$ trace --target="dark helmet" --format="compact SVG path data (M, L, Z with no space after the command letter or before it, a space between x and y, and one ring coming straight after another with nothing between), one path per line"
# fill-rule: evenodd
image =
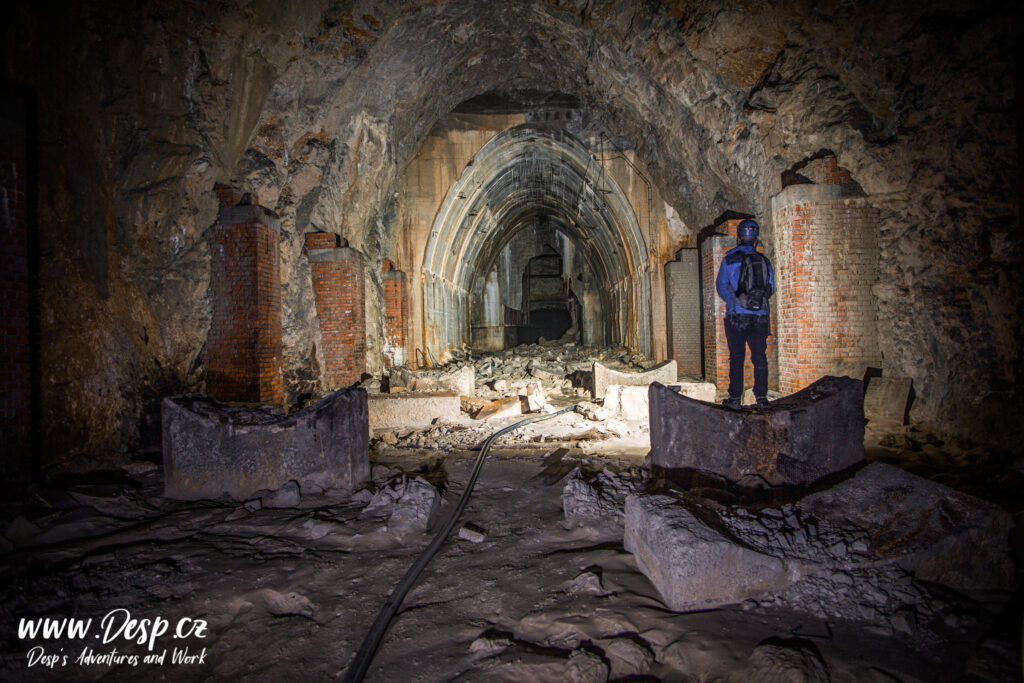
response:
M748 244L752 244L757 240L759 232L759 226L757 222L751 219L744 219L737 225L737 238L740 243Z

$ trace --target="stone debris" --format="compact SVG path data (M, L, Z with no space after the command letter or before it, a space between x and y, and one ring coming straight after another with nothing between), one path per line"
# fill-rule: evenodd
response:
M575 412L585 417L586 419L599 422L609 419L609 411L605 408L594 403L585 401L578 404L574 407Z
M484 399L483 399L466 396L460 396L460 406L461 410L471 416L475 416L479 411L490 402Z
M748 658L750 669L746 679L752 683L779 683L783 682L802 683L832 683L829 670L820 653L811 641L794 638L785 640L777 638L773 638L758 645Z
M432 521L440 500L439 492L421 476L409 480L404 474L389 481L375 493L369 503L359 515L359 519L387 519L387 531L401 533L407 531L426 531Z
M1012 584L1013 570L1008 539L1013 520L1001 508L882 463L874 463L839 485L778 508L748 509L688 496L681 500L667 496L629 496L625 506L625 545L673 611L689 611L750 600L760 606L782 606L822 618L871 623L892 632L909 632L942 614L948 603L929 586L935 583L969 595L973 591L1008 591Z
M474 543L481 543L486 540L488 533L484 528L470 522L466 522L459 528L458 537L464 540Z
M599 472L585 471L577 466L568 476L562 495L563 510L567 521L572 522L598 521L615 524L622 524L624 504L628 496L636 493L641 489L643 482L640 476L628 472L616 473L604 467Z
M525 389L525 394L523 402L525 408L524 412L536 412L542 410L547 401L543 387L540 381L529 383Z
M518 416L522 414L522 406L518 395L505 398L490 402L480 409L476 415L476 419L484 421L494 420Z
M619 637L608 640L602 640L597 643L604 651L605 658L610 662L610 678L614 679L649 674L655 663L655 657L649 646L643 640L629 637Z
M288 482L283 486L260 497L259 501L262 507L267 508L291 508L298 507L301 501L300 487L296 481L293 480Z
M863 529L869 539L870 557L876 560L891 559L918 578L968 592L974 590L1008 590L1013 584L1014 566L1010 555L1009 536L1014 525L1012 517L1000 507L881 462L868 465L851 478L834 487L804 498L797 505L799 513L805 518L815 517L837 526Z
M471 397L475 395L475 369L473 365L462 365L451 369L433 370L413 370L402 367L392 369L389 374L389 392L405 391L422 393L441 392L452 392L458 395Z
M601 595L607 593L602 584L600 575L597 570L589 569L582 572L566 584L566 592L574 595L579 594Z

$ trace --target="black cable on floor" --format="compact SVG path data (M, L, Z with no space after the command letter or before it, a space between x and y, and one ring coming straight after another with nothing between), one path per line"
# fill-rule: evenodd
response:
M463 493L456 507L442 528L436 533L431 542L417 559L394 589L381 609L346 672L343 680L347 683L358 683L363 680L366 673L386 630L408 592L423 570L438 551L456 524L468 501L491 445L501 436L526 424L552 418L575 409L573 405L555 412L527 418L501 429L486 439L477 457L470 477Z

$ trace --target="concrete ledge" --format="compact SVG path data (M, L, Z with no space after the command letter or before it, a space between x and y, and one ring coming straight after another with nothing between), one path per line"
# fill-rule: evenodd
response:
M608 368L597 362L593 362L593 395L594 399L603 398L607 392L607 388L612 385L629 386L648 385L655 381L664 384L674 384L677 380L677 364L675 360L668 360L642 373L628 373L616 371Z
M773 402L769 408L734 410L681 396L659 383L651 384L649 396L651 447L646 463L668 469L693 469L711 472L736 482L748 475L757 475L772 485L792 485L809 483L864 461L863 383L849 378L825 377L801 391Z
M404 392L396 394L372 394L368 400L369 424L371 429L410 427L430 424L434 418L456 421L461 415L461 405L459 396L453 392L417 393Z
M326 489L352 490L368 478L369 471L366 391L359 389L342 389L290 416L279 410L228 406L204 396L193 395L165 398L162 405L163 451L166 497L182 499L216 498L226 493L236 499L244 499L263 489L276 489L293 479L301 486L311 484Z

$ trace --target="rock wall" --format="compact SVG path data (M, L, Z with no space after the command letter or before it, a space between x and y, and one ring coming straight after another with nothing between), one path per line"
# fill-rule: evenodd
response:
M743 8L714 0L691 2L432 2L356 0L349 2L80 5L53 11L44 4L19 4L5 16L0 76L32 93L37 105L42 399L49 455L109 452L146 443L159 396L204 387L204 346L210 322L208 229L215 220L214 181L233 181L280 215L284 374L289 399L321 387L324 363L302 234L319 230L337 233L366 255L367 371L380 370L384 320L380 262L401 237L394 203L400 175L435 122L472 96L524 83L577 97L594 123L631 148L678 221L690 226L709 225L727 209L767 217L783 173L826 148L850 171L880 215L877 302L881 352L887 372L913 377L917 397L911 418L963 436L1009 445L1021 428L1004 416L1020 399L1022 328L1020 324L1018 206L1013 186L1014 138L1013 24L1002 5L780 2Z

